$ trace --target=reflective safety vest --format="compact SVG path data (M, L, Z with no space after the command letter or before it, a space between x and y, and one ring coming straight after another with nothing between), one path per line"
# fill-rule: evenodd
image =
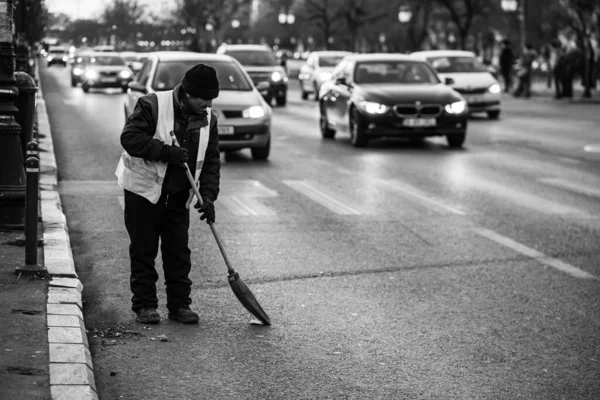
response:
M152 161L137 157L130 156L124 149L115 173L120 187L137 194L156 204L160 197L168 163L159 161ZM174 115L173 90L155 93L158 99L158 114L156 130L153 138L159 140L168 145L174 144L170 133L174 128ZM194 176L197 186L209 140L210 129L211 109L207 107L207 118L208 124L200 129L196 166Z

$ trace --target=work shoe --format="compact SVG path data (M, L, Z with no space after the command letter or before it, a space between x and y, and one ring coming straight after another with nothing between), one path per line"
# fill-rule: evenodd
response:
M195 324L199 322L199 315L191 310L186 308L180 308L175 312L169 312L168 319L175 320L183 324Z
M142 308L136 311L137 315L136 321L143 324L158 324L160 321L160 316L156 309L148 308Z

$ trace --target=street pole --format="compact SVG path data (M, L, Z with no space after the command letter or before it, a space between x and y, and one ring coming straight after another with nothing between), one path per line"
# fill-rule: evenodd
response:
M15 76L15 56L13 46L13 0L0 0L0 227L20 228L24 227L25 209L25 171L23 154L20 142L20 126L15 119L15 115L18 111L14 101L18 94Z
M519 19L520 41L520 51L522 51L527 43L527 33L526 29L527 23L526 24L527 8L527 0L519 0Z

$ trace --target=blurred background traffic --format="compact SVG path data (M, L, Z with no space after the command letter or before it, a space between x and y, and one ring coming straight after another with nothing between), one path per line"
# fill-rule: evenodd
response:
M215 1L193 0L110 0L90 2L79 0L21 0L15 3L15 27L18 49L21 54L28 51L46 62L55 63L57 58L48 59L50 46L63 46L66 50L69 64L76 62L75 53L100 48L121 52L134 72L139 69L145 53L154 51L185 50L213 53L224 44L265 44L270 47L291 78L297 78L301 67L313 50L336 50L362 53L375 52L391 52L408 53L421 50L458 49L473 51L481 62L498 77L501 43L509 39L515 53L515 70L528 43L536 54L533 62L534 80L551 84L548 78L552 68L552 44L559 44L561 52L567 54L574 70L573 79L578 80L588 89L587 94L596 87L598 72L598 46L600 2L596 0L295 0L225 0Z

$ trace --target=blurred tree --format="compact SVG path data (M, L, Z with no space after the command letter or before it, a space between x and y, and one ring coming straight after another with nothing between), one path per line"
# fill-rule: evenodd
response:
M306 0L305 3L307 16L307 20L312 22L323 41L325 48L329 50L332 44L329 39L334 37L335 34L339 32L340 28L341 10L341 5L339 0Z
M68 29L72 42L77 46L84 44L83 40L85 37L85 44L92 46L99 42L101 33L103 29L102 23L96 20L86 19L78 19L71 23Z
M364 26L368 25L372 25L388 16L387 7L383 4L387 3L387 0L346 0L343 4L341 15L345 24L345 31L349 34L346 40L346 47L352 51L358 51L365 50L364 45L360 39L359 34Z
M499 13L498 1L482 0L435 0L441 5L445 7L449 13L449 17L456 27L458 35L459 47L466 50L467 40L471 31L472 26L476 19L488 16L494 8Z
M134 28L140 21L145 12L145 5L140 5L139 0L113 0L113 3L106 8L101 17L104 27L104 34L107 38L113 35L118 43L122 40L127 41L135 40L134 38L135 32Z
M15 11L14 15L15 25L14 25L17 38L24 40L31 44L41 40L44 36L44 29L48 23L49 14L43 0L18 0L14 2Z

